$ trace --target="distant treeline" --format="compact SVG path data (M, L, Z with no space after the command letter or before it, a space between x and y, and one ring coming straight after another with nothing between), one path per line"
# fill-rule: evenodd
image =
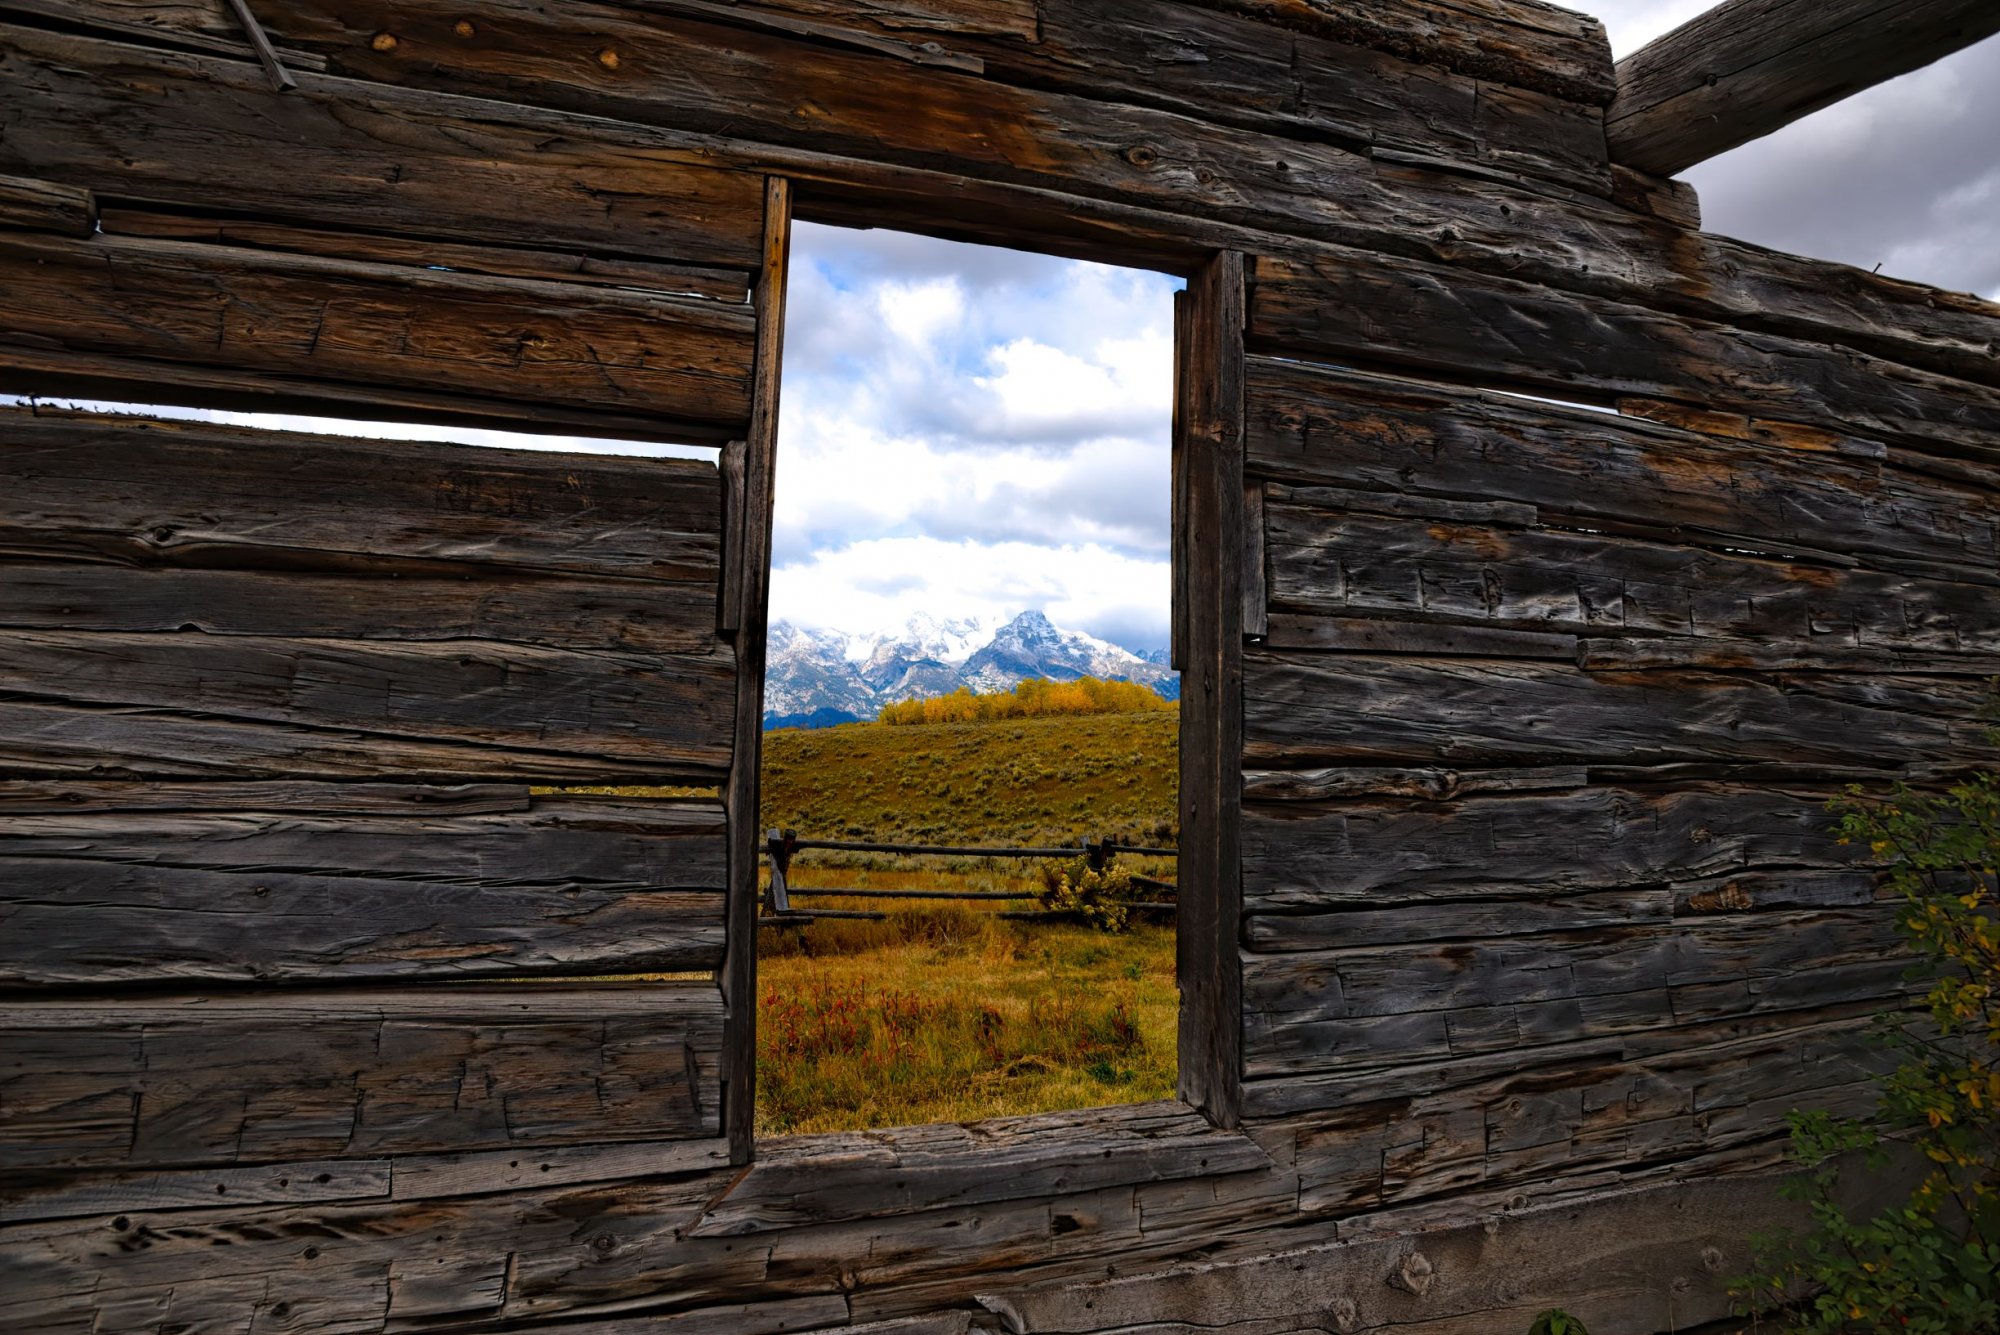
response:
M1119 714L1170 711L1178 707L1148 686L1133 682L1086 677L1060 682L1044 679L1025 679L1007 692L975 693L964 687L943 696L908 700L884 706L877 721L889 725L936 724L1060 715Z

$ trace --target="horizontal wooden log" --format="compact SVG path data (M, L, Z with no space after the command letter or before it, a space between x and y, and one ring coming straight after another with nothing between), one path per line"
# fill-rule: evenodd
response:
M1770 554L1797 554L1827 565L1860 564L1989 584L2000 559L2000 477L1972 467L1957 480L1920 471L1927 462L1862 437L1770 424L1743 430L1744 439L1499 394L1452 389L1438 384L1254 358L1249 363L1248 466L1254 473L1316 487L1300 498L1351 511L1525 526L1555 524ZM1328 482L1346 490L1337 496L1322 489Z
M584 132L558 112L533 113L567 143L608 133L791 176L805 187L814 216L833 217L834 196L853 195L859 224L944 227L1003 244L1033 243L1104 259L1187 265L1212 248L1304 254L1303 236L1527 277L1553 284L1838 343L1989 383L2000 383L1995 310L1989 303L1673 229L1637 214L1411 164L1367 163L1340 150L1238 130L1204 134L1199 121L1143 108L1118 108L1050 94L1056 108L1022 116L1029 143L986 139L923 158L924 166L892 164L894 137L913 135L912 118L895 113L882 141L840 158L823 137L805 147L688 136L597 119ZM262 79L246 65L216 62L174 102L149 106L147 125L197 109L219 84ZM579 47L588 60L562 61L524 97L629 84ZM60 146L48 140L48 161L73 172L126 173L130 154L99 164L101 146L70 134ZM1051 120L1064 128L1041 156L1020 156L1023 185L1004 184L981 156L1030 147L1035 126ZM877 66L905 64L877 56L859 74L824 91L841 105L884 78ZM113 54L87 42L61 52L68 71ZM324 226L325 206L297 198L279 212ZM115 83L152 57L121 47L122 75L107 69L97 83ZM993 85L969 80L987 118L998 116ZM467 43L452 32L430 55L459 59ZM230 149L247 167L272 146L237 142ZM739 125L752 108L728 103L717 112ZM679 119L705 94L695 87L673 109ZM65 101L104 95L89 83L65 92ZM169 172L142 190L159 199L174 179ZM381 84L355 84L359 96L391 95ZM941 134L960 123L956 116L927 118ZM265 190L290 176L276 169L259 177ZM794 102L783 99L768 114L788 118ZM145 77L174 79L174 71L155 68ZM63 119L41 128L64 138ZM219 107L203 125L228 123ZM796 68L796 48L787 55L787 79Z
M1982 0L1813 0L1726 0L1618 62L1616 94L1606 118L1611 154L1623 164L1668 177L1778 129L1825 106L1930 63L2000 31L2000 14Z
M748 12L704 4L655 5L641 16L603 5L572 6L559 13L503 4L472 41L457 35L453 13L442 6L391 7L374 0L316 0L308 5L259 7L271 30L325 55L337 72L388 82L434 87L596 113L617 102L619 118L743 134L747 125L717 111L728 102L757 119L755 137L815 147L863 125L856 109L902 95L930 101L951 94L929 61L902 59L917 47L884 48L887 13L793 1ZM1155 108L1286 136L1408 151L1476 167L1550 179L1608 195L1600 110L1544 92L1494 85L1360 45L1306 33L1283 33L1245 16L1178 3L1051 0L1024 31L986 32L935 5L929 45L985 78L988 96L1005 103L1019 87ZM834 113L809 125L782 113L767 70L781 64L808 81L822 68L851 70L855 82L882 85L876 101L861 103L851 88L837 105L816 88L814 98ZM716 72L717 84L681 86L682 67ZM786 9L812 16L810 33L774 21ZM618 64L608 71L591 58L602 48L617 51ZM371 39L377 31L394 31L396 46L379 52ZM934 123L917 130L937 140L954 129Z
M1536 1193L1575 1188L1606 1172L1619 1184L1656 1175L1729 1171L1716 1157L1758 1148L1778 1161L1788 1138L1786 1114L1794 1108L1835 1106L1867 1112L1871 1079L1894 1062L1851 1008L1796 1015L1765 1015L1531 1050L1512 1061L1506 1053L1461 1057L1433 1068L1431 1084L1371 1097L1368 1075L1315 1079L1328 1105L1269 1127L1267 1138L1289 1127L1304 1212L1352 1214L1396 1203L1462 1197L1471 1188Z
M1910 757L1978 764L1991 755L1977 719L1984 690L1975 679L1786 673L1758 676L1699 670L1596 672L1544 663L1314 655L1251 649L1244 653L1245 763L1254 767L1298 767L1346 762L1523 765L1577 762L1648 764L1700 761L1895 765Z
M1270 617L1263 640L1267 649L1376 654L1456 655L1489 658L1520 658L1574 661L1579 647L1574 635L1452 623L1279 613Z
M1539 89L1586 104L1600 105L1609 100L1613 87L1604 69L1610 51L1600 22L1590 17L1552 5L1482 0L1448 0L1436 5L1317 3L1312 0L1202 0L1219 8L1254 15L1267 23L1359 43L1405 55L1421 63L1463 72L1481 79Z
M85 985L99 992L118 985L244 981L279 982L550 974L584 975L713 969L722 958L725 873L722 811L713 806L604 799L540 799L524 814L386 818L320 814L310 803L276 797L263 810L216 807L205 813L12 815L0 839L0 986Z
M173 241L103 235L80 240L0 232L0 318L14 339L62 351L186 365L216 361L282 378L294 394L310 397L316 381L362 386L450 387L454 395L532 405L546 402L577 412L601 408L686 423L727 428L747 419L753 319L745 309L699 299ZM15 378L14 392L36 392L41 386Z
M1557 1305L1598 1329L1633 1332L1687 1330L1733 1312L1726 1277L1750 1262L1754 1235L1805 1226L1805 1207L1785 1199L1780 1173L1702 1181L1661 1182L1622 1192L1612 1183L1560 1200L1462 1212L1438 1211L1375 1231L1361 1218L1336 1241L1294 1236L1281 1248L1231 1252L1155 1274L1120 1273L1078 1284L988 1290L979 1299L1010 1331L1026 1335L1086 1335L1111 1329L1173 1334L1209 1330L1255 1335L1339 1330L1437 1335L1527 1329L1538 1313ZM1911 1177L1888 1173L1855 1203L1860 1218L1889 1203Z
M1786 912L1775 920L1714 918L1582 930L1552 935L1247 956L1245 960L1245 1078L1394 1067L1425 1058L1444 1059L1736 1017L1764 1011L1798 1011L1833 1005L1894 1005L1909 991L1907 954L1900 951L1887 908Z
M296 69L297 90L278 96L254 62L175 52L16 27L8 31L10 99L0 114L0 170L90 189L103 198L133 198L205 208L224 198L236 210L306 225L565 248L749 270L757 263L764 185L757 174L735 171L681 136L640 132L501 104L366 84Z
M1822 427L1990 461L2000 458L1992 443L2000 431L2000 391L1993 386L1893 365L1858 351L1803 341L1789 334L1737 332L1615 300L1583 297L1538 283L1470 274L1422 263L1359 265L1329 258L1311 262L1262 255L1258 260L1246 335L1257 350L1351 362L1393 361L1462 381L1604 401L1632 395ZM1422 330L1422 337L1393 348L1381 336L1384 329Z
M734 304L748 301L748 274L738 270L514 246L482 245L283 225L252 219L153 209L121 204L100 212L99 224L106 233L261 249L394 265L410 265L508 277L549 280L698 296Z
M0 1002L0 1088L6 1094L0 1137L12 1169L250 1163L312 1157L358 1157L716 1135L720 998L713 984L657 983L624 990L523 984L507 988L439 988L391 992L228 993L138 1001Z
M1288 645L1369 651L1357 628L1381 626L1381 653L1400 649L1385 637L1433 632L1454 653L1478 652L1489 638L1491 656L1577 656L1576 636L1590 637L1596 665L1615 666L1623 653L1637 666L1661 639L1662 663L1817 667L1876 658L1893 669L1899 655L1931 665L1966 655L1975 674L2000 650L2000 603L1992 586L1857 569L1778 552L1755 556L1713 538L1707 547L1598 533L1383 519L1291 504L1270 504L1265 518L1273 607L1350 631L1342 640L1294 632ZM1550 642L1534 652L1534 636Z
M227 1324L271 1308L273 1275L293 1281L286 1318L374 1331L398 1325L399 1304L418 1302L436 1325L488 1321L503 1308L511 1321L583 1316L614 1330L666 1329L732 1306L824 1297L853 1304L857 1317L889 1317L931 1310L989 1282L1038 1283L1105 1275L1108 1256L1125 1272L1156 1266L1290 1209L1294 1187L1280 1176L1250 1173L1199 1183L1163 1182L786 1230L757 1239L688 1237L685 1232L727 1178L719 1175L522 1192L471 1199L132 1214L123 1229L102 1217L0 1230L0 1262L13 1282L0 1293L0 1321L40 1330L84 1313L109 1324L116 1314L139 1311L194 1325ZM716 1335L749 1327L722 1321L687 1327ZM226 1265L216 1255L224 1237L231 1238Z
M714 586L719 572L721 490L714 466L698 460L616 460L570 454L358 439L142 418L43 412L0 408L0 484L11 500L0 525L0 552L15 559L179 568L378 572L378 579L433 563L437 574L579 573Z
M40 746L32 732L15 731L0 747L0 766L23 775L64 771L70 746L97 750L102 763L152 774L234 772L231 777L321 777L354 772L422 779L569 776L596 771L608 782L646 766L658 777L714 773L728 762L733 712L733 660L727 649L671 656L580 653L476 641L412 644L238 636L15 631L0 646L0 688L16 705L63 711L49 723L66 734ZM182 770L174 758L197 735L210 752L202 769Z
M301 574L236 570L131 569L127 567L9 563L0 591L0 625L11 628L162 632L198 630L206 634L385 640L409 642L478 640L562 648L672 654L699 652L713 645L714 588L708 585L578 577L547 578L474 567L427 568L424 563L340 574Z
M24 177L0 176L0 228L50 232L70 236L89 236L95 228L97 212L95 200L88 190Z
M1877 876L1866 870L1784 870L1738 872L1658 886L1553 893L1520 887L1456 887L1467 898L1453 898L1443 889L1423 899L1423 908L1413 913L1409 906L1344 908L1339 911L1246 916L1244 944L1261 953L1283 953L1437 940L1478 940L1663 922L1714 915L1816 908L1847 908L1868 905L1878 897Z
M952 1124L793 1138L770 1145L689 1232L694 1237L749 1235L814 1223L883 1216L1182 1178L1211 1177L1270 1168L1269 1156L1239 1133L1213 1129L1200 1114L1177 1102Z
M1786 883L1816 877L1857 888L1871 860L1865 849L1839 844L1825 803L1836 788L1713 782L1654 787L1601 783L1550 792L1472 793L1452 801L1411 801L1392 793L1318 803L1251 804L1244 817L1245 906L1254 915L1401 909L1409 919L1448 924L1457 908L1530 901L1556 908L1558 898L1614 891L1740 886L1729 898L1751 908L1771 894L1784 904L1794 902Z
M326 816L463 816L526 812L534 800L526 784L488 783L461 784L257 782L136 783L107 780L17 780L0 783L0 813L9 816L64 814L107 815L114 813L307 810Z

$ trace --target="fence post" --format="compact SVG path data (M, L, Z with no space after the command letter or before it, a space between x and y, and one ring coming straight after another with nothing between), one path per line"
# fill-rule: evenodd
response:
M773 913L787 913L791 911L787 887L789 864L795 835L790 831L768 830L766 838L766 849L771 868L771 879L766 895L766 903Z
M1108 836L1094 843L1086 840L1084 845L1088 869L1102 874L1110 858L1109 846L1111 841Z

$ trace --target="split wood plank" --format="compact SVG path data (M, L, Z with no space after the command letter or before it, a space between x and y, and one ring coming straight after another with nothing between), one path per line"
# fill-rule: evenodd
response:
M1702 669L1586 672L1572 667L1521 661L1306 655L1251 648L1244 656L1245 762L1258 768L1360 762L1516 765L1576 762L1659 764L1692 761L1895 765L1916 754L1971 766L1992 757L1976 721L1983 689L1975 678L1793 672L1753 675Z
M8 1164L17 1170L98 1167L119 1169L512 1148L717 1135L721 1005L713 984L653 983L620 989L524 983L510 987L432 987L420 990L209 994L145 999L0 1002L6 1112L0 1124Z
M322 814L281 794L264 810L212 808L205 813L12 815L0 837L0 986L87 986L97 992L130 984L345 981L539 974L585 975L714 969L723 947L724 821L716 806L584 798L539 798L527 814L394 818Z
M748 275L739 270L517 246L483 245L294 226L231 216L148 209L121 203L100 212L99 222L105 233L278 251L366 262L420 267L703 297L738 305L748 300Z
M1485 903L1533 903L1554 908L1570 896L1730 881L1752 876L1845 878L1870 865L1866 850L1838 843L1825 804L1841 787L1713 781L1654 785L1591 783L1581 774L1554 791L1470 792L1450 800L1412 800L1390 794L1306 803L1255 803L1244 814L1245 906L1252 915L1399 910L1422 933L1421 923Z
M95 229L98 214L95 199L88 190L23 177L0 176L0 228L50 232L70 236L90 236Z
M256 570L186 569L10 562L0 583L0 628L158 633L197 630L204 634L422 642L480 641L637 655L699 653L713 646L714 585L634 579L555 578L474 565L383 560L375 568L329 573ZM238 547L226 556L253 560L257 553Z
M581 417L602 408L681 424L696 439L740 424L748 410L751 319L741 308L694 298L108 234L79 241L0 231L0 320L17 338L61 351L133 360L135 381L155 359L195 367L213 360L273 377L289 396L312 397L316 382L426 389L448 384L454 396L527 405L547 403ZM20 392L40 389L15 375Z
M1875 571L1778 552L1752 554L1718 541L1711 547L1553 529L1514 530L1439 521L1381 519L1303 505L1271 504L1268 509L1272 607L1299 614L1281 647L1371 650L1362 630L1381 632L1377 652L1447 652L1577 659L1577 636L1591 637L1586 666L1636 666L1656 653L1663 665L1850 667L1870 661L1915 671L1985 672L2000 648L2000 600L1990 582L1962 583ZM1314 624L1350 638L1315 641L1308 637ZM1435 636L1437 644L1395 638L1403 634Z
M1646 216L1491 180L1366 160L1341 150L1278 138L1258 147L1251 131L1232 130L1209 143L1198 120L1128 106L1086 143L1075 128L1102 123L1105 106L1076 99L1054 119L1063 124L1057 176L1038 157L1021 160L1044 186L1007 183L974 160L924 151L920 166L899 163L878 143L841 158L816 138L809 147L710 138L591 118L599 135L615 128L640 144L670 141L712 161L782 173L815 186L814 212L834 219L840 196L867 197L854 222L948 229L999 243L1062 249L1096 258L1188 268L1209 248L1238 248L1267 255L1308 253L1305 236L1539 280L1552 285L1846 345L1990 384L2000 382L2000 315L1990 303L1662 226ZM92 138L66 134L60 116L36 125L47 137L49 169L117 176L130 168L102 157ZM149 106L148 123L201 104L217 84L244 77L242 66L217 65L171 104ZM247 165L270 160L263 187L282 177L272 145L232 142L231 153ZM582 96L576 62L565 62L537 87ZM110 57L110 51L87 45L61 52L65 69ZM326 206L295 199L293 216L324 226ZM330 80L360 97L393 94L385 85ZM519 117L546 116L551 134L568 129L565 113L512 109ZM883 133L908 136L912 118L897 114ZM154 56L119 47L118 61L144 64ZM1135 142L1148 149L1143 169L1123 155ZM984 86L966 81L982 98L982 118L995 114ZM62 103L99 92L63 86ZM154 68L148 78L175 80L174 68ZM1004 150L1008 144L982 140L981 153ZM857 96L847 82L827 95ZM172 178L145 186L157 195Z
M414 778L534 778L599 774L603 783L650 770L656 781L715 774L729 761L732 657L725 649L669 656L567 651L478 641L432 644L231 635L14 631L0 647L0 689L13 697L6 712L43 712L59 734L38 747L33 730L15 731L0 747L0 766L26 774L83 770L65 755L157 775L233 770L233 777L328 777L346 772ZM184 771L176 761L183 745L199 736L209 752L202 770Z
M1909 957L1897 947L1890 905L1860 909L1797 911L1746 919L1722 918L1587 929L1565 934L1251 956L1245 963L1245 1079L1371 1071L1400 1073L1415 1064L1509 1051L1519 1058L1534 1047L1607 1035L1640 1033L1767 1012L1788 1013L1835 1005L1893 1007L1918 991L1907 980Z
M1611 154L1620 162L1658 176L1670 177L1865 89L1931 63L2000 31L2000 13L1986 0L1725 0L1617 63L1617 92L1606 117Z
M1429 4L1378 4L1326 3L1322 0L1199 0L1216 8L1249 14L1270 23L1400 54L1423 64L1461 72L1480 79L1536 89L1590 106L1609 102L1616 83L1606 69L1611 53L1602 25L1592 17L1537 0L1444 0Z
M1830 567L1852 563L1973 583L1990 583L2000 558L2000 472L1971 465L1939 474L1933 462L1856 434L1761 421L1708 419L1713 431L1690 430L1628 416L1347 370L1252 357L1249 364L1248 468L1293 485L1346 488L1326 508L1524 527L1542 523L1751 552L1794 554Z
M431 562L438 575L474 576L476 583L534 576L599 575L622 580L677 581L712 589L719 573L720 481L712 464L684 459L613 460L598 456L361 439L147 418L0 408L0 484L10 503L0 527L0 549L10 559L188 570L376 572L379 584Z
M1217 1130L1188 1106L1171 1102L916 1127L785 1138L765 1142L753 1166L711 1205L687 1236L716 1237L752 1235L808 1224L890 1216L1117 1186L1269 1169L1269 1156L1239 1133Z
M1214 256L1190 284L1184 324L1188 347L1180 360L1181 441L1173 521L1186 560L1175 568L1182 666L1177 945L1184 1014L1179 1036L1179 1085L1182 1097L1222 1128L1236 1125L1238 1109L1241 980L1236 945L1242 890L1240 861L1241 747L1244 733L1243 606L1245 535L1243 451L1244 380L1243 376L1244 260L1236 251Z
M1783 1203L1777 1173L1706 1182L1669 1183L1602 1198L1583 1210L1570 1203L1492 1213L1483 1218L1443 1215L1385 1236L1367 1236L1186 1265L1159 1275L1122 1273L1080 1284L985 1291L979 1300L1016 1335L1081 1335L1111 1329L1172 1331L1241 1330L1246 1335L1301 1331L1394 1331L1417 1335L1452 1335L1526 1327L1540 1310L1559 1304L1601 1329L1637 1331L1654 1327L1659 1312L1671 1310L1681 1330L1732 1312L1726 1282L1751 1253L1750 1233L1766 1222L1803 1226L1803 1207ZM1408 1276L1422 1283L1385 1284L1385 1276Z
M1356 44L1273 27L1239 14L1160 0L1049 0L1028 35L960 32L953 15L939 11L928 43L941 58L979 66L943 76L930 61L904 59L910 48L883 50L882 13L790 2L754 10L707 4L654 4L641 16L603 5L572 6L559 13L489 0L490 21L469 39L457 33L454 9L435 3L391 7L376 0L315 0L303 5L262 4L259 12L291 41L321 53L344 75L741 135L751 115L758 140L855 149L853 135L902 98L937 103L967 91L1001 108L1029 109L1060 93L1075 125L1120 114L1111 104L1164 110L1202 122L1232 124L1298 141L1331 141L1356 150L1384 149L1504 174L1543 178L1601 196L1610 195L1600 108L1529 89L1494 84ZM878 147L920 143L970 162L988 151L969 123L906 126L892 138L877 124ZM781 109L802 94L830 112L808 124ZM814 14L812 32L786 32L787 10ZM1046 156L1059 136L1035 129ZM379 51L371 38L390 32L397 42ZM708 83L687 78L693 68L711 72ZM605 49L617 53L614 67L595 57Z
M727 943L721 976L726 1009L724 1088L724 1122L734 1163L748 1163L752 1157L755 1125L756 977L761 756L777 445L788 270L793 224L793 199L790 181L774 176L766 183L761 264L754 292L758 326L750 422L740 458L740 485L729 494L730 554L740 565L721 581L737 600L732 614L736 671L731 759L723 792L729 817ZM739 481L733 459L731 483Z
M1392 361L1474 384L1608 401L1631 395L1805 424L1993 462L2000 459L2000 389L1897 366L1857 352L1778 335L1731 330L1637 306L1582 297L1532 282L1496 278L1432 265L1296 261L1265 256L1258 260L1248 334L1257 351L1369 364ZM1422 331L1404 342L1384 333L1392 330Z
M0 112L0 171L91 189L99 196L207 208L226 198L235 210L310 227L348 227L397 235L580 249L595 253L748 270L755 266L762 179L720 161L712 150L681 136L480 100L350 81L295 68L298 90L274 95L254 61L162 50L14 25L6 30L10 97Z
M153 812L207 813L222 810L257 811L309 811L324 816L428 816L447 817L527 812L534 799L526 784L490 783L435 785L387 782L375 783L250 782L136 783L111 780L17 780L0 783L0 814L11 816L64 814L77 815Z

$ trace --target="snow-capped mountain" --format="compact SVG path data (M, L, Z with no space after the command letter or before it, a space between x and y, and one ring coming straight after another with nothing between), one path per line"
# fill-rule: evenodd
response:
M873 717L885 704L917 696L941 695L962 686L985 692L1010 689L1019 681L1033 676L1065 681L1086 675L1146 683L1168 698L1178 698L1178 675L1165 668L1165 654L1141 656L1087 634L1056 628L1041 611L1027 611L1004 623L967 619L939 619L920 614L896 630L863 635L801 627L788 622L773 623L769 631L764 726L814 726Z

